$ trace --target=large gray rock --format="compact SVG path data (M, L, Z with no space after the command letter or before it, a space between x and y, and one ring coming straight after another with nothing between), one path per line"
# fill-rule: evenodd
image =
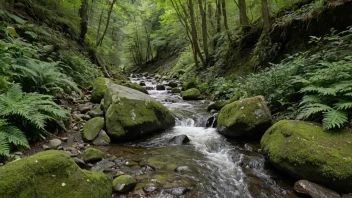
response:
M111 83L106 93L104 99L104 104L106 123L107 134L114 140L119 141L140 138L148 134L160 131L168 128L174 126L175 122L174 118L168 109L151 97L145 94L129 88Z
M104 118L100 117L96 117L96 118L91 119L84 125L83 130L83 139L86 141L93 141L98 135L100 131L104 129Z
M336 192L332 190L318 184L305 180L301 180L297 182L296 182L294 186L294 190L298 193L302 194L307 195L313 198L340 198L340 195Z
M226 136L231 137L243 137L256 136L260 137L271 126L272 122L271 114L262 96L258 96L256 97L248 98L233 102L223 107L219 113L217 119L217 128L218 132Z

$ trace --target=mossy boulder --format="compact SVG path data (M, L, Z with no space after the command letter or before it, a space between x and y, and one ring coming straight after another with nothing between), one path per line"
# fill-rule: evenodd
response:
M104 97L105 91L107 90L109 82L110 83L111 83L109 79L101 77L97 77L99 78L96 78L92 85L93 87L91 97L91 102L96 103L100 103L100 102Z
M111 197L112 193L112 186L111 181L107 175L97 172L92 172L80 169L72 159L65 152L61 151L52 150L50 151L45 151L23 159L9 163L7 165L0 167L0 173L1 177L0 182L0 197L5 198L15 197L18 198L46 198L50 197L61 198L104 198Z
M232 103L228 104L223 107L219 113L217 120L218 123L217 128L218 132L226 136L231 137L242 137L259 136L263 135L266 130L270 127L272 123L271 114L262 96L258 96L256 97L248 98L236 101Z
M217 101L212 103L207 107L207 111L211 112L213 110L220 111L224 106L228 104L228 102L226 101Z
M189 81L191 82L185 82L183 85L184 90L192 89L193 88L197 88L197 84L193 81Z
M269 129L265 133L261 140L261 147L263 153L274 166L300 179L304 179L321 184L343 193L347 193L351 192L352 186L352 134L347 131L324 131L320 124L301 121L283 120L275 124Z
M116 84L131 88L132 89L139 91L143 93L148 94L148 91L143 87L136 83L126 82L127 81L118 82L118 80Z
M100 117L96 117L92 119L91 119L87 122L86 123L83 128L83 139L86 141L91 141L95 139L98 135L100 131L104 129L104 118Z
M122 175L114 179L113 183L113 187L114 191L116 191L120 193L125 193L135 188L137 184L137 180L132 177L133 176L127 175Z
M201 98L201 94L199 90L195 88L190 88L192 89L189 89L182 93L182 98L185 100L200 100Z
M181 90L178 88L172 88L171 93L175 93L173 94L177 93L181 93Z
M104 100L104 109L106 109L105 117L106 119L106 126L107 132L111 139L116 141L136 139L151 133L157 132L168 128L174 126L175 122L174 118L168 109L151 97L138 91L122 86L114 84L111 84L106 92Z
M97 149L93 148L88 148L84 153L82 157L83 160L87 163L99 161L104 157L104 153L101 151Z

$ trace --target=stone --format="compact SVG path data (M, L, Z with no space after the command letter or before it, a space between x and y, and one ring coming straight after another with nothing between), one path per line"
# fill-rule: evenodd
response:
M121 175L113 180L113 190L120 193L125 193L134 189L137 184L137 180L132 177L133 176L127 175Z
M291 120L282 120L275 124L269 129L265 133L261 140L261 144L262 154L277 168L297 178L319 183L340 193L350 193L352 188L352 154L351 150L352 146L352 134L346 130L332 131L325 131L320 124L316 123Z
M78 106L78 111L82 112L81 113L81 114L85 114L86 113L92 109L92 106L89 104L82 104Z
M96 117L96 118L91 119L84 125L83 129L83 133L82 138L86 141L93 141L98 135L100 131L104 129L104 123L105 125L104 118L100 117Z
M180 145L185 144L191 141L189 139L186 135L177 135L179 136L175 136L169 140L170 145L171 144Z
M140 81L139 85L142 86L146 86L145 82L144 81Z
M195 88L190 88L192 89L189 89L182 93L182 96L183 100L198 100L202 99L201 96L201 94L199 90Z
M143 87L138 84L129 82L125 82L123 83L117 83L117 84L133 89L139 91L143 93L148 94L148 91Z
M216 117L217 119L217 114L213 114L215 115L209 117L207 120L206 124L206 128L212 127L210 128L216 128L217 126L217 121Z
M212 103L207 107L207 111L210 112L213 110L220 111L224 106L228 104L228 102L226 101L217 101Z
M177 196L181 196L185 194L190 191L190 189L183 187L174 187L176 188L166 189L165 188L165 192L166 192L172 195Z
M294 186L294 189L297 193L307 195L313 198L340 198L340 195L336 192L318 184L305 180L299 180L301 181L297 181Z
M100 146L106 146L110 144L111 140L110 138L104 130L101 130L97 138L93 141L93 145Z
M83 115L82 119L85 121L87 121L91 119L92 118L88 115L87 114Z
M111 84L108 89L104 99L104 109L106 109L105 115L107 132L110 138L117 141L137 139L145 136L146 135L164 130L175 125L175 120L170 111L159 102L153 98L145 94L129 88L115 84Z
M155 73L154 78L159 79L161 78L161 75L157 74L156 75Z
M182 173L187 172L191 172L191 169L187 166L178 166L175 170L175 172Z
M193 81L188 82L184 83L183 88L185 90L192 89L193 88L197 88L197 84Z
M105 91L107 90L108 86L111 82L109 79L101 77L97 77L99 78L96 78L92 85L93 87L91 97L91 102L96 103L100 103L100 102L104 97Z
M102 117L104 116L104 112L103 111L100 107L99 105L98 107L97 107L92 110L88 112L88 115L93 118L98 117Z
M50 197L61 198L84 198L111 197L112 193L112 186L110 178L103 173L86 171L81 169L65 152L54 150L41 152L20 160L12 162L0 167L0 172L1 178L7 178L0 180L0 197L7 198L13 197L20 198L29 198L33 197L40 198L46 198Z
M82 159L83 159L85 163L93 163L99 161L104 157L104 153L102 151L92 148L88 148L84 153L82 157Z
M168 86L170 86L172 88L176 88L178 85L176 82L172 81L171 80L168 84Z
M171 93L177 94L175 93L181 93L181 90L178 88L172 88Z
M91 170L99 172L100 171L108 170L112 167L115 166L115 163L107 159L105 159L100 161L93 166Z
M42 145L42 148L45 150L50 150L50 147L47 145Z
M72 158L78 166L83 167L86 165L84 161L83 160L76 157Z
M160 85L160 84L156 86L156 90L166 90L165 86L164 85Z
M148 183L144 185L143 190L147 192L147 193L151 193L157 191L159 189L159 185L155 183Z
M272 122L271 113L266 104L262 96L255 97L249 98L244 99L228 104L222 108L218 115L217 120L217 128L218 132L226 136L231 137L261 137L267 129L271 126Z
M50 149L57 149L62 143L63 142L59 139L53 139L49 141L49 145Z

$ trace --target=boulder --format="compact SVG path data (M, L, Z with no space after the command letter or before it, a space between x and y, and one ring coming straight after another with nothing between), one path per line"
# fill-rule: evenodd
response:
M0 197L7 198L13 197L20 198L28 198L32 197L39 198L46 198L50 197L61 198L66 198L70 197L79 198L104 198L111 197L112 193L112 188L111 181L107 175L97 172L92 172L80 169L79 167L65 152L61 151L52 150L42 152L23 159L12 162L0 167L0 174L2 179L0 179Z
M92 110L88 112L88 115L93 118L98 117L102 117L104 114L103 110L100 108L100 105L96 107Z
M160 84L156 86L156 90L166 90L165 86Z
M154 78L159 79L161 78L161 75L160 74L156 74L155 73Z
M185 100L197 100L201 99L201 94L199 90L195 88L190 88L192 89L189 89L182 93L182 98Z
M121 193L125 193L133 189L134 189L137 184L137 181L132 176L128 175L122 175L114 179L113 183L113 187L114 191Z
M342 193L350 193L352 186L352 135L350 132L342 130L338 131L324 131L320 124L301 121L286 120L282 120L272 126L264 135L261 140L261 146L262 152L271 163L276 167L299 179L303 179L318 183Z
M84 153L82 157L83 161L87 163L91 163L99 161L104 157L104 153L102 151L92 148L88 148Z
M231 137L247 137L256 136L260 137L270 127L272 123L271 114L265 102L263 97L258 96L256 97L248 98L244 99L228 104L222 108L218 115L217 120L217 128L218 132L226 136Z
M318 184L305 180L300 180L295 183L294 188L295 191L300 194L307 195L310 197L315 198L340 198L340 195L336 192Z
M169 143L172 144L180 145L190 142L189 138L185 135L177 135L179 136L175 136L169 140Z
M118 141L123 140L128 140L140 138L148 134L160 131L168 128L174 126L175 120L169 110L153 98L145 94L123 86L111 84L108 89L104 99L104 109L106 109L105 117L106 119L106 127L108 135L114 140Z
M85 123L84 127L83 128L83 134L82 138L86 141L93 141L98 135L100 131L104 129L104 118L100 117L96 117L92 119L91 119Z
M193 88L197 88L197 84L193 81L189 81L191 82L187 82L183 84L184 91L185 90L192 89Z
M100 103L100 102L104 97L105 92L107 89L110 82L110 80L106 78L100 77L99 77L94 81L92 86L93 86L91 98L91 102L96 103Z
M170 86L172 88L176 88L178 85L176 82L172 81L171 80L168 84L168 86Z
M181 90L178 88L173 88L171 91L171 93L175 93L173 94L177 93L181 93Z
M143 93L148 94L148 91L143 87L136 83L126 82L122 82L124 83L116 83L123 86L128 87L135 90L139 91Z
M207 111L211 112L213 110L220 111L224 106L228 104L228 102L226 101L217 101L212 103L207 107Z
M110 138L104 130L101 130L97 138L93 141L93 145L100 146L105 146L110 144L111 140Z

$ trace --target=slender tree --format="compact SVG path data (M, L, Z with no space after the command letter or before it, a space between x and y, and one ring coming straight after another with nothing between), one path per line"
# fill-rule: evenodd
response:
M222 14L223 14L224 26L227 31L229 29L228 26L227 13L226 8L226 4L225 0L221 0Z
M263 30L266 32L268 32L270 28L270 15L269 11L268 0L262 0L261 3L261 7L263 22Z
M201 53L200 48L198 42L197 28L196 25L194 11L193 0L188 0L188 7L190 16L191 34L192 39L194 47L194 52L196 55L197 53L200 58L203 65L205 65L205 61ZM196 66L198 66L198 61L195 62Z
M85 37L87 33L88 29L88 0L82 0L81 2L81 6L79 10L79 14L81 18L80 29L79 43L82 45L85 43Z
M202 20L202 31L203 45L204 51L206 58L206 62L207 62L209 58L208 41L207 26L207 22L206 11L204 9L202 0L198 0L199 8ZM206 4L206 0L205 1L205 6Z
M244 0L238 0L238 4L237 4L239 9L240 17L240 25L243 26L248 26L249 24L249 20L247 14L246 1ZM236 0L235 1L236 3Z
M222 0L216 0L216 20L217 24L216 28L218 34L219 33L221 32L221 3L220 1Z
M100 38L96 44L96 46L97 46L101 45L106 34L110 23L111 15L114 5L115 4L117 0L113 0L110 6L109 13L108 11L108 16L106 24L105 29L102 36Z

